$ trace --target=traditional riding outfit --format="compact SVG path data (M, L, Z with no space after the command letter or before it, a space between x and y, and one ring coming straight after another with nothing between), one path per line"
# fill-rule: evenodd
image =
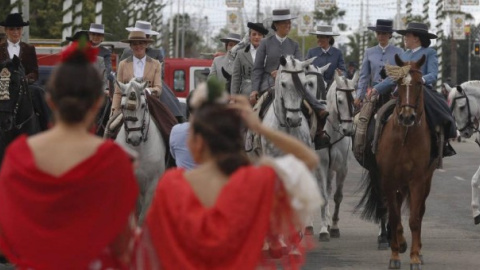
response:
M45 94L44 90L34 83L38 80L38 65L35 47L27 43L20 41L13 43L7 35L7 42L0 44L0 63L2 63L9 59L12 59L15 55L20 58L20 61L25 71L25 75L29 85L29 89L32 95L32 100L35 110L38 114L40 126L41 130L47 130L50 117L50 111L44 99ZM21 13L14 13L8 15L5 21L0 22L0 26L4 26L6 29L13 28L22 28L29 25L29 21L24 22Z
M323 48L319 46L318 47L309 49L307 53L306 60L316 56L316 58L312 64L317 67L322 67L329 63L330 65L323 75L326 82L330 85L334 78L334 73L338 68L346 74L346 70L342 52L338 49L332 46L334 43L333 37L340 34L333 32L332 26L325 25L321 25L317 27L316 32L311 32L310 35L322 36L326 36L330 38L329 44L329 48Z
M427 57L424 65L420 69L423 75L422 77L424 84L424 105L428 124L433 134L436 126L443 127L446 144L444 147L444 156L454 155L455 152L448 142L448 138L454 138L457 136L455 123L445 99L435 89L438 71L438 61L436 51L429 47L430 43L430 39L437 39L436 35L428 32L428 25L421 23L413 22L408 24L407 29L403 30L396 30L397 33L404 35L411 33L419 37L421 42L421 46L407 50L400 55L401 61L418 61L424 55ZM397 84L391 78L387 78L373 87L380 95L385 93Z
M249 96L252 90L252 83L251 76L256 55L258 47L256 48L250 42L245 49L237 53L234 62L233 66L233 70L231 82L231 94L241 94ZM256 23L248 22L247 27L250 29L258 32L264 36L268 34L268 29L265 28L262 23Z
M100 44L102 43L95 44L92 42L93 47L98 47L99 51L98 56L102 57L104 59L105 71L107 78L113 82L114 78L111 74L112 70L111 55L111 51ZM104 36L106 34L104 30L104 25L102 24L91 23L88 32L90 34L95 34ZM103 41L103 36L102 39Z
M213 61L212 65L210 68L210 73L208 76L208 78L215 76L223 82L227 83L227 78L223 75L222 68L226 69L227 66L232 64L234 63L231 63L227 53L223 55L215 57ZM220 39L224 44L225 42L225 48L229 42L233 42L237 45L241 40L241 36L238 34L234 33L230 33L225 37Z

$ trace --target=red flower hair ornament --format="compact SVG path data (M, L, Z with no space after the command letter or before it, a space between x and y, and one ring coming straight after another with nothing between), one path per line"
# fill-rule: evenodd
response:
M83 37L76 41L73 42L61 52L60 56L60 60L62 63L69 62L75 62L83 60L92 63L96 62L99 50L98 47L92 47L91 43L86 40L87 39Z

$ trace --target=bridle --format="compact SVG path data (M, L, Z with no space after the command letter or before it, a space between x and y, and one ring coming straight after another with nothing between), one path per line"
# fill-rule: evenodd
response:
M135 123L139 122L138 116L134 115L132 117L131 113L133 112L135 113L138 109L138 105L139 99L145 101L145 96L144 91L140 91L140 95L138 98L134 95L134 92L130 92L130 96L127 101L135 101L135 105L131 103L126 105L122 103L121 110L123 115L125 134L126 132L126 143L131 144L128 140L128 136L129 132L140 131L142 136L142 141L145 142L148 140L148 132L150 123L148 106L144 103L140 101L140 106L143 110L142 118L139 126L135 126L131 127L128 123ZM122 94L122 98L127 98L127 94Z
M337 112L337 118L340 124L345 123L352 123L353 121L353 101L354 103L353 94L354 88L344 88L336 87L336 91L339 92L343 92L346 94L347 98L347 103L349 111L347 118L348 119L343 119L340 113L339 106L338 97L339 96L335 95L336 100ZM348 87L348 83L346 78L344 78L345 83Z
M466 100L467 114L467 122L464 127L460 128L457 128L459 132L463 132L464 131L468 128L470 128L476 132L479 132L478 126L475 126L475 123L471 120L472 118L471 110L469 101L468 97L465 92L461 87L462 86L457 86L457 87L460 91L456 90L459 92L464 94L464 95L453 98L452 103L450 109L452 114L457 100L465 98L464 99Z
M410 87L412 86L411 82L411 80L409 84L405 83L402 84L406 86L406 101L404 104L399 96L397 99L396 105L401 109L406 108L411 108L416 112L419 107L419 103L421 92L418 93L414 103L413 105L409 103ZM418 73L421 75L423 74L420 70L416 69L410 69L409 71L410 75L412 73ZM423 110L416 118L414 122L418 124L420 120L419 120L423 112ZM396 111L397 117L399 113L399 110Z
M19 130L34 117L35 113L33 109L32 108L32 113L24 120L20 123L17 123L18 110L20 109L23 104L22 102L24 98L24 96L29 96L28 87L28 83L26 78L22 73L17 70L10 71L12 72L19 75L20 77L20 85L19 94L16 102L14 106L12 118L12 122L10 126L6 129L0 131L5 132L11 131L14 128L18 130Z
M307 72L304 74L308 75L312 75L316 76L317 85L316 98L318 100L320 99L325 100L326 98L327 91L323 74L322 74L318 72Z
M304 92L305 90L303 85L300 79L298 74L304 72L303 70L293 71L285 70L281 70L281 73L286 73L291 74L296 92L301 96L303 101L304 95L305 97ZM287 121L283 122L282 119L278 116L274 105L274 113L276 117L279 122L281 127L294 128L301 126L301 122L300 121L298 125L289 125ZM285 103L283 95L280 95L280 101L283 109L288 112L301 112L301 105L297 108L290 108L285 105Z

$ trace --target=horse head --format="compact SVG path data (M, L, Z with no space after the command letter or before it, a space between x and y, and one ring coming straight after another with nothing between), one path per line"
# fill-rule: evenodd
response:
M448 96L448 100L450 104L451 111L454 116L457 128L461 135L466 138L470 138L478 129L479 123L478 124L480 113L478 101L480 97L475 97L472 93L477 93L480 86L480 81L472 81L470 82L466 82L454 88L452 88L447 84L444 85L446 90L449 92Z
M22 87L28 87L25 80L24 70L20 62L20 59L15 55L12 60L8 60L0 64L0 131L10 131L15 127L17 113L18 113L20 97L22 93L27 93L26 89L22 92Z
M301 109L305 88L304 89L305 81L305 67L309 65L313 62L314 58L302 62L289 55L286 56L281 56L280 61L280 66L277 72L275 83L275 96L274 105L275 113L279 122L286 127L300 127L302 120L302 114Z
M336 70L334 73L334 79L328 90L326 98L327 102L327 111L330 113L329 120L334 129L346 136L352 136L354 133L353 116L355 92L355 87L359 77L357 71L352 79L347 79L346 77L339 75Z
M327 70L331 63L328 63L322 67L317 67L311 64L306 67L306 74L305 72L306 78L305 89L311 93L318 100L323 99L321 100L326 100L327 87L327 83L324 78L323 74Z
M145 90L147 83L133 77L128 83L124 84L117 81L117 83L122 93L121 108L123 116L125 132L126 132L126 142L134 146L138 146L142 142L147 140L148 124L149 122L147 118L149 115L145 95Z
M424 54L417 62L403 62L398 55L395 55L395 59L397 66L386 65L386 71L388 76L397 82L398 90L398 95L396 109L395 109L399 123L406 127L410 127L420 120L416 118L423 115L423 86L422 73L420 68L425 62L426 58Z

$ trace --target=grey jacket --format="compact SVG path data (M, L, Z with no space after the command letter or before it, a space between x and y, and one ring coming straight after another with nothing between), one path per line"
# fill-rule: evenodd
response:
M233 65L233 69L231 85L231 94L241 94L249 96L252 90L252 85L251 76L253 69L253 61L252 56L250 51L251 45L249 45L243 50L238 52Z
M227 82L227 80L223 75L222 71L222 67L225 67L226 70L229 63L228 54L218 56L214 58L212 65L210 68L210 72L208 76L208 78L215 76L221 81L225 83Z
M297 42L287 37L282 43L276 38L276 34L262 40L257 50L252 77L252 91L257 91L262 92L274 86L275 79L271 75L271 71L277 70L280 64L280 57L283 55L292 55L299 60L303 60L303 58Z

